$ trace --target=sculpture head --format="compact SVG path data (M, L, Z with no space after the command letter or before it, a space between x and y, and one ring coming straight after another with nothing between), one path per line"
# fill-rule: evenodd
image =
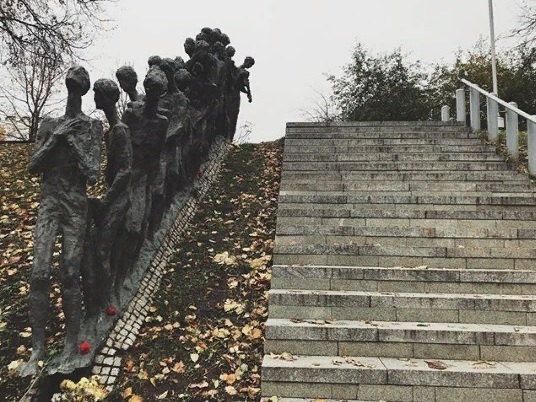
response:
M161 57L157 55L154 55L149 57L148 62L149 67L156 66L160 66L162 59Z
M253 57L247 56L244 61L243 66L243 68L251 68L255 63L255 61Z
M157 66L152 66L149 70L144 80L143 84L145 89L147 101L153 102L157 102L164 91L167 90L168 82L166 76L162 70Z
M221 57L220 58L222 60L225 54L225 48L221 41L216 41L213 45L213 53Z
M127 93L135 91L138 82L138 78L136 73L132 66L121 66L116 72L116 77L118 81L121 88Z
M169 85L168 90L174 92L175 85L174 84L174 75L178 68L177 64L174 59L168 58L163 58L159 66L166 76Z
M205 41L209 41L210 35L203 32L200 33L195 36L196 41L201 41L201 40Z
M74 93L81 96L85 95L90 89L90 79L89 74L85 68L81 66L75 66L68 69L65 81L67 88L69 92Z
M209 35L212 33L213 29L209 27L205 27L201 29L201 33L203 33Z
M94 98L97 109L105 110L116 104L119 99L120 94L119 89L117 85L113 80L107 79L98 79L94 84L93 88L94 92Z
M188 70L184 68L180 68L182 69L178 69L174 75L174 79L177 86L180 91L184 92L187 88L192 80L192 76Z
M221 31L219 28L215 28L209 36L209 41L212 45L213 44L216 42L221 41L222 32Z
M196 53L201 51L205 51L205 52L209 50L210 46L208 42L203 40L199 40L195 42L195 48L194 52Z
M229 36L226 34L222 34L220 40L224 46L228 46L231 42Z
M235 48L232 46L227 46L225 50L227 57L231 58L234 57L234 56L236 52Z
M177 69L184 68L185 68L185 64L186 65L182 57L178 56L174 59L174 60L177 66Z
M189 37L185 39L184 45L184 49L187 55L191 57L193 55L195 48L195 41L193 38Z

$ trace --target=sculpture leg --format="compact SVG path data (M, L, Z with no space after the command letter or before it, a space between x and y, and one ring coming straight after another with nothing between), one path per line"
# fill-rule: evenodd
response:
M65 373L69 373L76 368L75 357L78 353L78 348L81 317L81 299L80 268L83 254L86 230L86 214L84 208L78 208L78 210L71 209L69 214L62 224L63 240L61 259L62 284L63 290L62 295L63 307L63 311L65 315L66 325L65 344L64 349L58 360L60 367L58 371Z
M42 205L39 211L34 234L34 257L30 283L31 288L29 300L30 316L30 320L32 324L32 353L29 361L20 368L20 376L36 375L39 370L38 363L45 358L45 329L49 312L49 304L48 295L50 284L50 269L55 240L58 232L58 221L53 211L48 209L46 201L42 201Z

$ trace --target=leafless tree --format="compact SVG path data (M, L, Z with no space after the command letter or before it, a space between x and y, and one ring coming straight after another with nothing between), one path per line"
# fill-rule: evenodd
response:
M1 104L4 114L13 117L13 124L9 124L8 134L18 139L31 140L35 138L40 120L53 110L57 85L69 64L81 58L81 51L90 45L98 30L107 29L109 21L103 18L104 4L117 0L0 0L0 59L3 63L2 74L3 81L0 90Z
M236 144L240 145L248 143L250 141L250 137L253 131L254 125L254 124L248 121L247 121L242 125L240 126L235 134L233 141Z
M20 63L5 69L6 79L0 90L0 95L2 102L4 114L14 118L14 122L10 126L11 131L9 134L20 140L34 140L36 135L40 120L54 110L54 106L59 101L53 97L58 93L56 85L66 70L66 65L61 58L51 58L44 55L45 49L40 48L38 42L26 50L19 50L17 57Z
M519 24L516 28L512 30L512 36L521 38L520 47L534 46L536 43L536 0L524 0L521 6L521 9L519 17Z
M315 105L310 109L301 109L301 113L304 118L308 121L315 122L331 122L335 121L340 120L340 114L336 106L331 97L323 93L316 89L313 89L315 96L313 101Z
M0 0L0 41L3 61L16 64L20 53L32 48L36 45L40 49L44 50L47 58L55 58L72 57L79 51L89 46L94 35L89 32L94 28L102 28L102 24L105 20L101 16L104 10L102 4L115 0Z

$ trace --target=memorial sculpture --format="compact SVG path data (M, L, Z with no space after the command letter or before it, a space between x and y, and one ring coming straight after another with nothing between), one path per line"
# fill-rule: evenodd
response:
M86 192L86 183L95 184L99 175L100 143L103 127L100 121L90 118L82 113L82 96L90 90L89 73L82 67L73 67L68 70L66 80L68 95L65 115L59 118L45 119L39 128L35 148L30 160L29 169L31 173L42 173L41 197L34 237L34 257L30 283L30 320L32 324L32 353L30 359L20 370L23 375L37 374L39 361L45 358L45 328L47 323L52 256L57 235L62 234L61 266L62 298L66 326L64 351L50 364L54 371L70 372L76 368L79 354L78 346L82 312L82 303L80 277L85 238L88 207L88 200Z
M41 199L34 235L34 257L30 283L29 307L32 330L32 353L30 359L18 369L21 376L36 375L47 355L45 329L47 325L52 256L57 236L61 235L62 246L60 260L63 310L65 317L65 339L63 351L45 367L46 374L68 374L78 369L90 366L96 350L104 344L107 334L128 303L133 287L140 286L132 272L139 259L142 245L153 241L152 236L159 228L163 214L177 198L195 194L194 183L217 135L232 141L240 105L240 93L245 93L251 103L248 69L253 66L254 60L249 56L239 68L232 59L236 51L230 45L229 37L216 28L203 28L195 40L189 37L183 44L188 59L152 56L148 59L149 69L143 82L145 94L137 92L138 75L131 66L118 68L116 75L119 86L111 79L98 79L93 86L96 107L105 113L108 129L104 132L102 122L82 113L82 98L91 87L88 71L78 65L69 69L65 81L68 92L66 111L63 117L45 119L40 126L35 146L29 165L30 172L42 174ZM107 189L101 198L88 198L87 185L96 183L102 172ZM120 94L119 87L128 94L130 101L123 115L119 117L116 105ZM104 171L100 172L101 147L105 150L106 164Z

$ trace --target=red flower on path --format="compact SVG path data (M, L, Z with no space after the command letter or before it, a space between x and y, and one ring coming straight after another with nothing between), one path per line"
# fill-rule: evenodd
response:
M116 315L117 312L115 307L111 306L110 306L108 307L107 307L106 311L107 315L113 316Z
M79 347L81 355L82 354L88 354L91 348L91 344L86 341L84 341Z

